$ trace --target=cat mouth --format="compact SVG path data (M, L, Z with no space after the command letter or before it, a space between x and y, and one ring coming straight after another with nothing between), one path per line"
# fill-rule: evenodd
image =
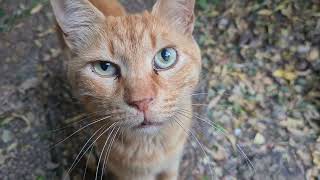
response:
M144 120L144 121L137 126L138 129L147 128L155 127L159 127L163 125L163 123L161 122L152 122Z

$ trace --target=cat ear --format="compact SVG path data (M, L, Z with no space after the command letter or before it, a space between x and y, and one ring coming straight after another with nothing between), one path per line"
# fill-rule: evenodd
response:
M194 13L195 0L157 0L157 1L152 10L152 14L156 15L156 16L165 18L167 20L172 24L176 26L179 30L186 34L192 34L194 26L194 22L195 18Z
M62 31L67 45L73 50L77 50L92 41L90 37L91 33L96 33L99 29L100 25L104 22L105 16L95 7L87 0L50 0L57 22L60 27Z

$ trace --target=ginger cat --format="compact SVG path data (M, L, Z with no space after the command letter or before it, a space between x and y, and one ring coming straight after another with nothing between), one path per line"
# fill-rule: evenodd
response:
M194 10L195 0L158 0L151 11L127 16L123 7L115 0L51 0L55 16L69 51L73 54L73 58L68 61L68 73L73 89L89 113L96 114L100 119L92 120L88 127L94 129L96 133L91 136L100 154L97 169L108 169L118 180L174 180L178 178L179 163L192 121L191 95L198 82L201 65L200 50L192 35L194 24ZM189 112L191 116L181 116L182 112Z

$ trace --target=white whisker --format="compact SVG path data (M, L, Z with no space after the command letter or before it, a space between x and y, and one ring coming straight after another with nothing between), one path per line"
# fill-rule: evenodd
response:
M54 146L50 148L50 150L56 146L64 142L68 139L70 138L82 130L92 125L105 120L111 117L112 116L108 116L103 118L102 118L86 125L83 127L79 129L64 139L65 140L60 141L54 145Z
M85 118L77 119L76 120L69 123L65 124L65 127L57 128L58 129L49 130L50 133L52 133L56 132L61 131L70 127L73 127L73 124L78 123L80 123L93 117L97 114L101 112L104 112L102 111L98 111L93 113L82 115Z
M95 135L101 130L107 126L108 125L105 125L97 130L87 141L78 154L72 164L67 173L68 174L72 171L75 166L79 163L82 158L90 148L91 147L93 147L93 144L105 133L111 128L114 126L115 126L116 123L114 123L110 126L99 135L88 147L82 154L81 156L81 153L84 149L86 146Z
M87 158L85 169L83 176L83 179L81 180L85 180L86 175L89 161L90 161L91 156L93 148L95 147L93 146L91 146L88 159Z
M103 153L104 155L104 150L107 144L107 143L113 132L116 127L113 127L110 133L107 138L107 140L106 140L104 145L100 153L99 159L97 165L97 169L96 167L97 170L96 171L95 180L97 180L99 171L100 163Z
M253 164L245 153L242 149L240 145L238 144L236 144L236 146L238 150L242 155L245 159L245 160L249 167L250 166L253 170L253 174L255 174L256 170Z
M190 104L193 106L208 106L208 104Z
M195 93L191 94L191 96L202 95L208 95L208 93Z
M218 131L219 132L226 136L227 136L226 131L225 129L216 123L212 122L212 123L208 121L203 118L200 117L196 115L193 115L192 112L191 112L183 109L179 110L176 112L179 113L185 116L185 117L189 117L182 113L185 113L190 116L189 118L195 117L195 118L208 124Z
M106 155L105 155L103 164L102 169L102 171L101 180L103 180L104 170L105 172L105 167L107 167L107 164L110 152L111 152L112 146L117 135L120 129L120 126L115 133L115 135L114 135L108 148L107 149Z
M178 120L180 119L176 118L175 121L187 134L192 136L196 141L200 147L206 158L209 159L209 158L206 151L205 151L203 146L201 142L198 139L193 133L191 130L186 129L181 125L184 124L180 121ZM210 172L212 176L212 179L215 179L213 178L214 176L214 175L212 167L209 164L210 168Z
M226 129L225 129L219 125L213 122L211 123L210 121L195 115L192 115L191 112L183 109L182 108L181 112L178 111L176 112L186 117L189 117L183 114L184 113L189 113L189 115L195 117L197 119L206 123L215 129L220 133L226 137L227 139L229 134ZM241 156L245 159L250 168L255 172L255 168L253 164L246 154L244 152L241 147L238 143L234 144L236 145L238 152L240 152Z

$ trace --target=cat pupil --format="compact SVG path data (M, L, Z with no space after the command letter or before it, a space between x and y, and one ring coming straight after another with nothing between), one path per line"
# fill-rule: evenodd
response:
M103 71L106 71L109 67L111 64L107 62L100 62L100 66Z
M171 53L166 49L163 49L161 53L162 58L166 61L169 61Z

